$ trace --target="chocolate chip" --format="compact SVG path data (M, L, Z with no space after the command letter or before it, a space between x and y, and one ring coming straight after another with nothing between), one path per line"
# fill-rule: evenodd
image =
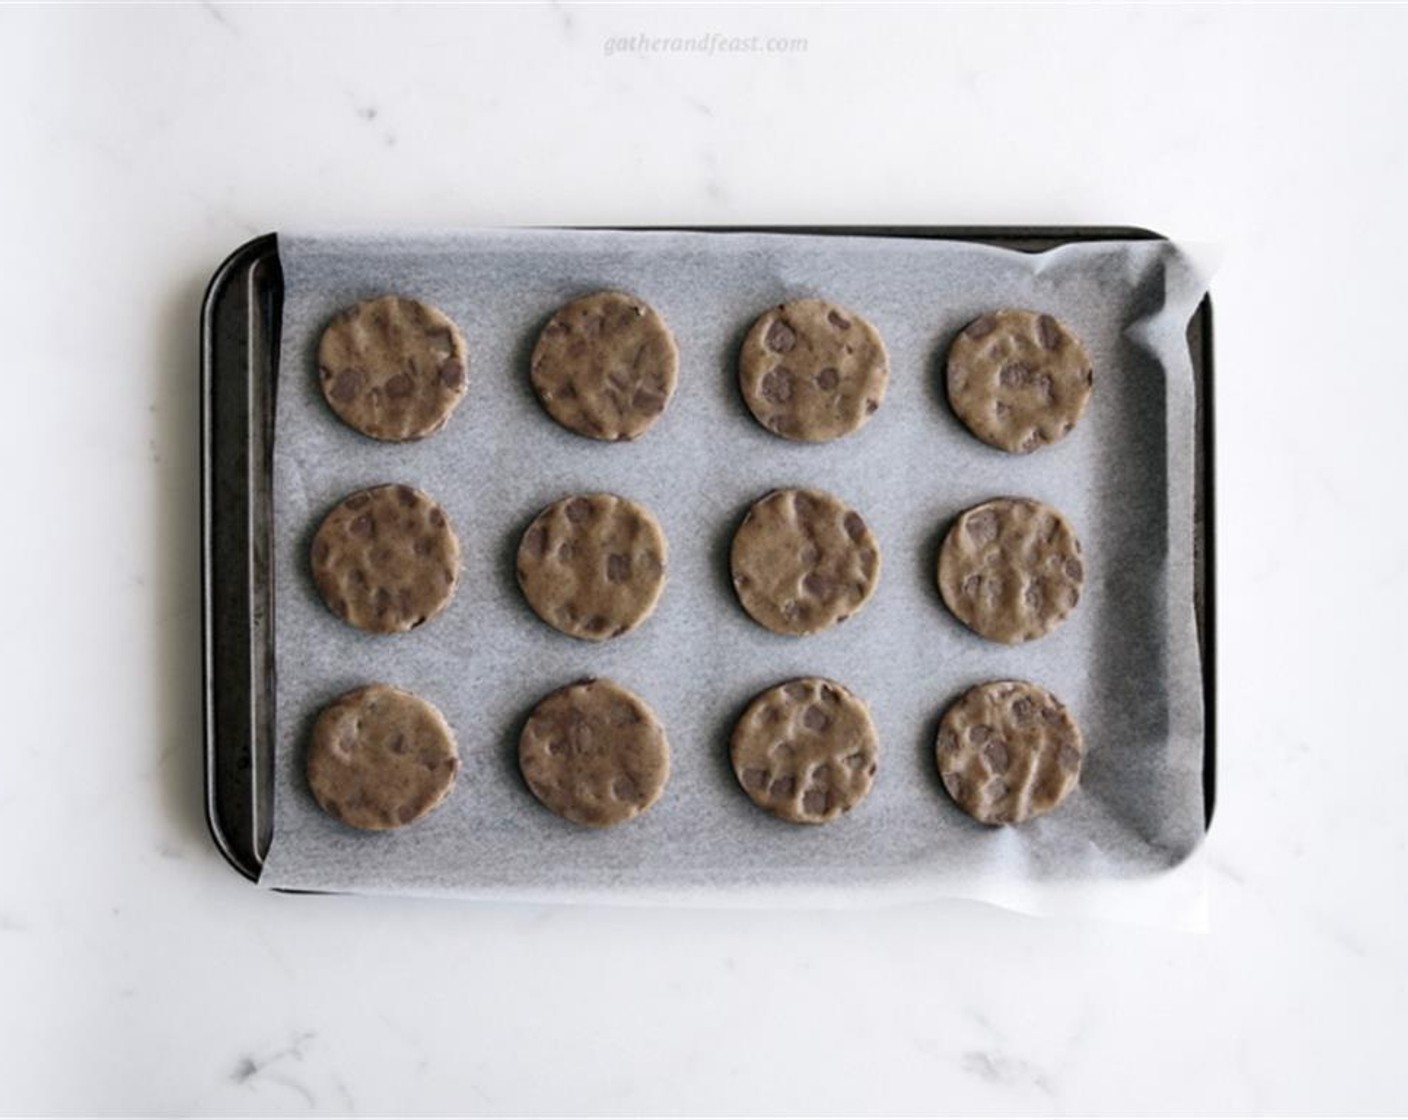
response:
M463 363L454 358L448 358L440 364L438 373L442 384L447 388L453 390L460 388L464 384L465 374L465 368Z
M970 728L968 732L968 737L969 741L977 745L985 743L992 735L992 727L982 724L977 724Z
M774 797L790 797L795 794L796 786L796 776L785 776L774 780L769 788L770 795Z
M623 775L616 778L612 784L612 794L619 801L637 801L641 797L639 788L633 779L627 775Z
M803 797L803 811L816 814L824 813L828 806L828 796L826 791L813 788L807 790Z
M830 597L835 590L835 583L816 572L810 572L802 579L802 587L809 594L817 598L822 599Z
M838 329L844 331L849 330L852 324L835 310L829 310L827 317L829 322Z
M361 393L365 379L362 372L353 368L340 371L333 380L331 391L332 398L339 403L350 403Z
M665 405L665 395L645 388L641 388L636 391L631 399L631 407L636 411L648 414L656 414L662 411Z
M967 326L963 333L967 336L976 340L984 338L997 328L997 319L992 315L984 315Z
M866 525L861 516L856 511L852 510L846 513L843 519L843 524L847 534L853 542L859 542L863 537L866 531Z
M999 380L1002 387L1010 389L1025 387L1032 381L1034 372L1029 366L1019 362L1011 362L1001 368L999 375Z
M817 732L823 732L831 725L832 719L817 705L810 705L805 709L802 719L803 725L810 730Z
M796 333L779 318L771 324L766 333L765 340L766 346L775 352L784 353L791 351L796 346Z
M753 790L762 790L768 783L769 774L766 770L758 768L748 768L743 770L741 777L742 784L747 788Z
M615 553L607 556L606 567L608 580L613 583L623 583L630 577L631 567L630 556L623 554Z
M1012 714L1017 723L1022 724L1030 723L1035 715L1035 706L1032 700L1024 695L1014 700L1012 706Z
M592 504L588 498L575 498L568 503L565 508L565 514L568 520L574 524L581 524L589 519L592 513Z
M785 403L791 399L793 387L793 380L791 372L784 367L779 366L768 372L761 381L760 390L764 398L774 404L780 405Z
M388 380L385 385L385 390L387 397L393 400L402 400L412 395L414 391L414 383L412 377L407 372L401 372Z
M791 699L798 700L806 699L809 695L809 691L806 685L800 682L791 682L784 686L783 691L785 696Z
M546 555L548 535L546 528L540 525L534 525L526 533L523 542L523 549L532 558L539 559Z
M420 499L415 490L407 486L401 485L396 488L397 499L402 506L409 508L413 508L419 504Z
M375 526L371 513L365 513L354 519L349 526L349 532L356 536L369 538L374 535Z
M999 514L993 509L979 511L968 516L965 522L965 531L974 545L981 548L997 540L1000 528Z
M839 372L834 368L828 367L821 370L816 376L816 383L819 388L825 391L829 391L835 389L839 382Z
M999 773L1006 773L1012 760L1007 744L1001 740L995 739L986 744L982 750L983 757L994 772Z
M1048 350L1055 350L1060 347L1062 340L1062 331L1057 321L1051 315L1043 314L1038 317L1038 334L1042 345Z
M1074 557L1069 557L1064 564L1064 570L1066 574L1070 579L1078 581L1082 579L1083 575L1083 567L1080 560Z

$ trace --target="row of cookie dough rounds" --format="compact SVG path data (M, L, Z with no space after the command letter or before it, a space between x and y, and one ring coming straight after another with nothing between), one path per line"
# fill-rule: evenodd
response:
M325 708L315 722L306 762L309 787L322 810L349 826L377 832L420 821L446 800L456 783L460 763L453 730L439 711L425 699L387 684L370 684L342 695ZM645 701L614 681L587 678L544 696L528 717L519 736L519 763L524 782L542 805L575 824L593 827L617 826L650 808L663 795L670 773L670 751L663 726ZM836 681L801 677L777 684L754 698L735 725L730 742L731 765L741 788L760 807L788 822L821 824L835 819L858 805L870 792L878 766L879 741L865 702ZM1030 682L1006 680L975 685L942 715L934 754L942 783L955 804L977 821L993 825L1022 823L1057 808L1078 785L1083 755L1082 734L1068 710L1052 693Z
M667 541L658 521L641 505L610 493L567 496L541 511L521 536L516 561L518 582L527 602L541 619L565 634L587 640L606 640L631 631L652 614L663 591L668 560ZM431 497L407 485L385 485L361 491L341 501L323 520L312 541L311 564L315 582L327 608L352 625L378 634L411 630L444 610L454 595L460 568L460 545L446 513ZM753 504L734 534L730 558L732 582L741 605L756 622L775 633L801 636L845 622L869 601L878 583L881 563L879 543L861 515L831 494L810 488L771 491ZM1043 636L1062 622L1077 604L1084 576L1080 542L1062 514L1032 499L998 498L963 512L952 524L941 547L936 578L944 603L966 626L989 640L1012 644Z
M440 310L415 299L385 295L339 311L322 333L317 357L320 386L329 405L343 421L371 438L395 441L419 439L441 430L467 392L469 354L462 330ZM659 313L632 294L608 291L584 296L561 307L541 330L530 361L530 379L542 407L562 426L592 439L630 441L645 433L665 411L677 386L679 355L674 338ZM800 299L768 309L753 322L738 357L739 388L757 422L781 438L821 443L857 431L882 404L890 375L886 347L873 325L853 311L822 299ZM1078 338L1049 313L1004 308L978 317L961 330L948 349L946 389L954 412L979 439L1008 452L1026 453L1065 437L1079 420L1092 393L1093 375L1088 354Z

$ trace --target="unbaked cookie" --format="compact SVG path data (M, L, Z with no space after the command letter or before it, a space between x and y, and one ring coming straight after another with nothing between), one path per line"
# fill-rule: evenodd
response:
M423 818L443 802L455 784L459 763L453 732L436 707L409 692L379 682L361 687L338 697L321 712L313 728L306 764L308 784L320 808L347 825L366 830L385 830L401 827Z
M866 603L875 590L880 574L880 551L875 537L860 514L829 493L810 489L787 489L770 492L754 504L735 533L730 554L733 585L746 612L764 627L781 634L804 635L815 633L849 618Z
M389 441L413 440L432 434L444 425L466 392L468 351L458 326L440 310L414 299L387 296L358 303L336 314L322 334L317 359L321 389L330 406L345 423L373 438Z
M942 717L936 747L937 763L944 786L961 809L980 822L990 824L1023 823L1059 806L1078 784L1083 756L1082 733L1065 707L1052 693L1030 682L1006 680L976 685L951 706Z
M755 418L772 432L794 441L819 442L837 438L859 429L882 404L888 381L888 357L877 329L855 312L821 299L801 299L771 308L756 320L743 342L739 362L740 389Z
M647 704L624 687L607 679L588 679L558 689L539 702L525 724L518 743L521 771L532 793L553 812L577 824L600 827L618 824L642 813L658 800L668 780L670 769L669 747L663 728Z
M324 518L312 542L311 569L320 594L330 610L354 626L377 634L411 630L439 614L453 598L460 566L460 545L442 507L422 492L407 485L383 485L355 493L342 501Z
M664 587L668 548L664 533L652 515L639 504L606 492L565 497L541 511L524 533L517 554L517 580L529 605L544 621L570 636L591 640L613 638L635 628L653 612Z
M1029 452L1068 435L1083 414L1093 389L1093 373L1089 356L1078 338L1053 316L1032 311L1008 309L989 313L968 324L951 343L947 365L947 392L953 410L975 435L992 446L1011 452Z
M643 434L662 415L676 387L679 357L675 341L660 315L644 301L623 292L604 291L576 299L558 310L543 329L531 357L531 381L542 405L558 423L580 434L601 440L631 440Z
M811 677L787 681L763 692L752 701L734 728L731 740L731 763L742 788L756 804L785 820L798 823L825 823L850 810L869 793L877 767L878 740L865 703L837 682Z
M984 638L1013 645L1043 636L1062 622L1078 603L1084 576L1080 543L1069 523L1059 512L1039 502L1021 498L996 498L959 514L948 531L940 551L937 580L944 602L956 617Z

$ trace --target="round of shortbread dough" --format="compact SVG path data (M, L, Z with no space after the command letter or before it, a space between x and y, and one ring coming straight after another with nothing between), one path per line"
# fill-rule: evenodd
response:
M950 346L947 363L947 393L954 412L980 440L1008 452L1025 453L1062 439L1079 422L1092 393L1093 375L1090 359L1080 340L1062 323L1050 315L1027 310L1007 309L986 314L966 325Z
M1080 544L1072 527L1058 511L1032 499L999 497L967 510L954 520L941 547L937 575L939 590L950 611L971 630L993 641L1012 645L1041 637L1057 627L1076 607L1085 577Z
M352 625L376 634L409 631L439 614L453 598L460 568L460 545L444 510L426 494L407 485L391 484L363 490L344 499L324 519L314 537L311 552L312 574L327 608Z
M797 823L825 823L850 810L869 794L877 767L878 739L865 703L838 682L810 676L781 683L756 696L737 723L731 737L731 763L741 787L756 804L784 820Z
M770 492L753 505L734 535L731 551L732 580L741 604L755 621L776 633L794 635L814 634L846 620L862 608L876 589L880 572L880 553L877 540L860 514L832 494L815 489L787 489Z
M345 824L365 830L385 830L401 827L423 818L443 802L455 784L460 765L453 732L439 711L430 703L411 693L386 684L376 683L357 688L337 698L321 712L314 725L306 762L308 785L322 809Z
M646 702L613 680L587 679L556 690L540 701L529 716L519 739L520 768L531 791L548 809L577 824L595 827L613 826L639 815L659 800L670 774L669 748L664 729Z
M768 309L756 320L742 344L739 361L739 384L746 403L758 422L782 438L806 442L833 440L859 429L882 404L888 381L888 358L882 339L874 327L857 313L823 299L800 299Z
M1059 807L1078 784L1083 757L1082 734L1066 707L1048 690L1027 681L1003 680L976 685L948 708L941 720L936 746L937 763L943 784L957 805L974 819L986 824L1019 824Z
M531 357L531 383L545 409L560 425L585 436L605 441L633 440L650 428L665 410L676 387L679 359L676 344L662 317L645 301L626 293L607 291L581 297L560 308L543 328Z
M416 299L386 296L359 303L336 314L322 334L317 357L320 384L327 402L343 421L370 437L386 441L407 441L427 436L442 428L466 393L468 353L464 337L455 323L440 310Z
M563 498L544 509L523 533L517 555L517 579L528 604L546 622L569 636L596 641L617 637L638 626L653 612L664 588L668 546L662 529L648 510L633 501L608 493L590 493Z

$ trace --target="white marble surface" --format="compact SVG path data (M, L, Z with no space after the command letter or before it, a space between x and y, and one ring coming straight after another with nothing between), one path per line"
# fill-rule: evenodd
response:
M1408 744L1398 715L1408 594L1408 539L1401 486L1408 371L1402 329L1408 10L1177 7L947 8L273 8L0 8L0 369L6 406L0 652L6 718L0 782L0 1113L990 1113L1405 1112L1404 1075ZM195 325L203 282L228 249L269 228L692 222L1138 223L1225 248L1217 280L1222 697L1220 813L1204 852L1210 929L1202 935L948 903L840 912L621 911L278 896L255 890L226 867L206 838L200 810ZM711 34L806 39L792 54L606 53L608 37Z

